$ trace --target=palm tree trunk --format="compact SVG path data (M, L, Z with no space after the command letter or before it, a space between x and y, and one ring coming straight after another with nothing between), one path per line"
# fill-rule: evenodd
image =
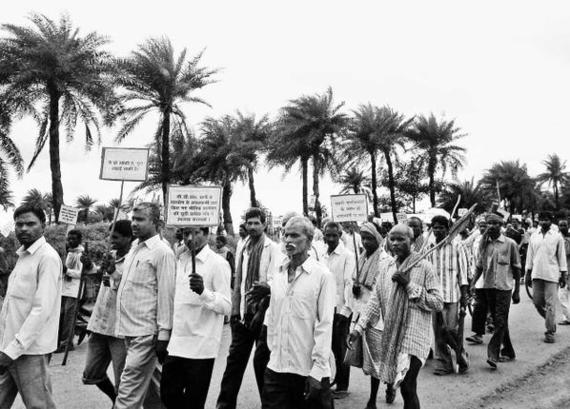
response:
M222 201L223 221L225 229L228 235L234 235L233 226L233 222L230 209L230 204L232 192L232 186L230 181L226 180L223 185L222 190Z
M388 179L390 195L391 204L394 222L394 224L397 224L397 207L395 195L395 185L393 171L393 166L390 155L390 151L385 151L384 154L388 170Z
M60 95L55 84L48 83L47 87L49 95L49 144L50 164L52 187L52 197L55 219L55 223L58 223L60 210L63 203L63 188L61 178L61 171L59 145L59 103Z
M373 202L373 209L375 217L380 217L379 208L379 202L377 192L377 186L376 163L376 152L370 152L371 162L371 174L372 172L371 179L372 186Z
M313 194L315 198L315 204L314 204L317 222L317 226L320 227L321 223L322 215L322 210L320 205L319 196L319 175L320 165L318 155L313 155Z
M170 147L169 143L170 129L170 108L166 108L163 114L164 116L162 127L162 131L161 164L161 177L162 181L163 201L163 205L166 206L167 204L167 195L168 185L170 181L170 153L169 151Z
M302 197L303 211L303 215L308 215L308 158L301 158L302 176Z
M434 207L436 206L435 189L435 174L436 162L437 164L436 158L430 155L427 172L428 172L429 180L429 189L431 206Z
M248 167L248 179L250 194L250 203L251 207L258 207L258 203L256 197L256 192L254 182L254 172L252 167Z
M555 182L553 184L554 189L554 193L555 203L556 210L558 210L560 209L559 204L559 193L558 184L559 183Z

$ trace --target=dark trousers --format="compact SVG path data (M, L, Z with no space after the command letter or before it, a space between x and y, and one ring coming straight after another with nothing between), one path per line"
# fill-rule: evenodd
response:
M475 303L473 311L472 322L472 331L476 334L480 335L484 335L488 309L488 305L485 292L485 289L475 289Z
M332 345L332 349L334 356L337 370L335 379L333 383L336 384L336 389L339 391L344 391L348 389L350 372L350 366L343 363L347 348L346 345L346 341L349 331L350 319L339 314L335 314L333 324Z
M203 409L205 404L212 374L215 359L190 359L168 356L164 363L162 371L162 377L160 389L162 402L169 409Z
M498 361L500 353L501 354L515 359L515 352L510 339L508 324L508 319L512 292L509 290L486 289L485 292L487 301L493 318L494 326L494 332L488 346L488 358L494 361ZM504 346L501 352L501 345Z
M420 405L419 398L417 394L417 380L422 364L420 360L416 356L411 356L410 367L400 386L401 393L404 403L404 409L420 409Z
M279 373L266 368L264 386L262 398L262 409L332 409L334 408L330 386L329 378L324 378L321 383L322 387L320 401L307 401L304 396L305 389L305 385L307 377L296 374L288 373Z
M261 398L263 389L265 369L269 360L270 352L267 346L267 329L264 325L259 335L252 332L248 329L240 322L232 324L232 340L229 351L226 368L222 378L219 396L217 402L217 409L235 409L237 398L247 364L254 344L256 345L253 362L256 380L259 393Z
M62 296L62 300L61 304L59 325L58 340L59 345L66 345L71 333L75 330L75 323L73 319L73 315L76 301L76 298L66 296Z

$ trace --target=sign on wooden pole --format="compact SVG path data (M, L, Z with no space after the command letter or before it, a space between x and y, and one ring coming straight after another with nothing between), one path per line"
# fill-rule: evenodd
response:
M60 210L59 217L59 222L62 223L75 226L77 223L78 216L79 212L79 209L71 206L62 205Z
M169 185L167 197L166 220L167 224L173 226L197 226L202 227L219 225L221 202L221 187L217 186L183 186Z
M367 221L368 213L368 205L366 195L356 194L351 195L331 195L331 215L334 222L363 222Z
M126 148L104 147L102 151L100 179L104 180L125 181L143 181L147 180L149 148Z

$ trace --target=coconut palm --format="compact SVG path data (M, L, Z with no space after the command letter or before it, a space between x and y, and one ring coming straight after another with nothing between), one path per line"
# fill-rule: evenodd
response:
M371 179L365 175L364 171L354 166L339 175L336 181L343 186L342 187L340 192L341 194L352 193L359 194L368 189L367 187L370 185Z
M387 166L388 184L390 192L390 199L393 216L396 223L397 204L396 200L394 170L394 161L397 157L397 147L404 147L406 133L413 119L407 119L402 115L386 106L379 108L369 104L360 106L354 113L349 126L345 148L346 154L356 157L358 161L363 161L366 156L370 158L374 214L379 218L379 201L377 193L377 155L382 154Z
M53 202L51 194L47 193L42 193L39 189L34 188L27 191L27 192L22 199L21 205L28 205L41 208L48 216L48 220L51 224L51 218L52 204Z
M485 171L480 181L481 186L493 200L505 200L505 206L511 213L520 212L525 209L525 205L530 205L536 202L536 192L534 180L528 174L527 167L518 161L503 161L493 164L489 169Z
M565 171L566 167L566 161L561 161L560 157L556 154L551 154L542 162L546 168L546 172L539 174L536 179L540 184L548 183L553 189L554 198L556 209L560 209L560 199L559 190L561 186L570 180L570 173Z
M86 194L84 195L80 195L76 200L76 205L80 210L78 217L78 221L82 221L87 222L88 217L91 211L91 209L97 201L97 199L95 199Z
M421 162L426 165L426 169L429 180L429 187L430 201L433 208L436 204L436 195L437 191L436 174L441 171L442 179L450 168L454 177L459 169L463 167L465 160L464 153L466 149L456 144L459 139L465 136L455 124L455 120L447 121L442 119L438 121L432 113L429 117L423 116L418 117L407 134L409 138L413 143L413 149L422 153L418 157Z
M9 185L10 169L13 169L18 177L22 176L24 170L22 158L18 148L9 136L11 123L11 119L7 109L0 105L0 205L6 210L14 206L13 195Z
M67 140L72 140L78 120L84 124L86 149L96 140L100 140L101 121L96 113L102 113L106 124L111 124L111 113L116 109L118 101L114 94L112 78L116 72L112 57L103 48L109 41L93 31L82 36L67 16L62 16L57 22L43 15L31 14L31 27L6 24L1 27L9 34L0 40L0 103L7 107L13 118L30 115L37 121L39 130L34 154L28 165L28 171L32 166L48 141L49 149L53 204L56 221L63 201L63 188L61 180L60 149L60 125L64 127Z
M455 206L459 197L461 197L458 208L471 208L472 205L478 204L476 211L479 212L483 211L491 204L491 200L488 194L479 183L475 183L474 178L462 181L457 180L451 183L448 183L438 197L438 206L451 213Z
M210 106L206 101L195 95L196 91L214 82L213 77L217 70L199 66L203 51L188 60L186 48L177 56L169 39L165 38L147 40L134 51L128 59L122 61L120 65L125 74L119 78L119 83L126 91L121 98L126 107L117 114L123 119L123 124L116 137L116 141L121 141L139 125L143 119L151 113L158 113L159 120L154 143L160 159L159 167L164 203L166 203L167 185L171 181L170 138L172 129L176 128L181 132L188 134L185 114L182 109L184 103L200 103Z

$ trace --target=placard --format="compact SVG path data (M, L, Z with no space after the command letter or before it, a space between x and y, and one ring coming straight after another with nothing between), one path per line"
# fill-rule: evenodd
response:
M282 226L283 220L283 216L275 216L277 217L273 217L273 227L276 228L281 228Z
M398 224L407 224L407 222L408 218L406 213L397 213L396 215L396 219Z
M221 187L217 186L179 186L169 185L168 190L168 203L166 211L166 220L168 225L175 226L217 226L219 222L221 203Z
M461 217L463 217L466 213L467 215L468 210L467 208L459 208L458 211L458 216Z
M78 215L79 211L79 209L74 207L63 205L62 205L60 210L59 217L59 222L62 223L70 225L75 225L77 222Z
M101 162L100 179L104 180L125 181L144 181L147 179L148 169L149 148L125 148L105 147L102 149Z
M362 194L354 194L350 195L331 195L331 213L333 221L338 222L363 222L367 221L368 213L368 204L366 195Z

